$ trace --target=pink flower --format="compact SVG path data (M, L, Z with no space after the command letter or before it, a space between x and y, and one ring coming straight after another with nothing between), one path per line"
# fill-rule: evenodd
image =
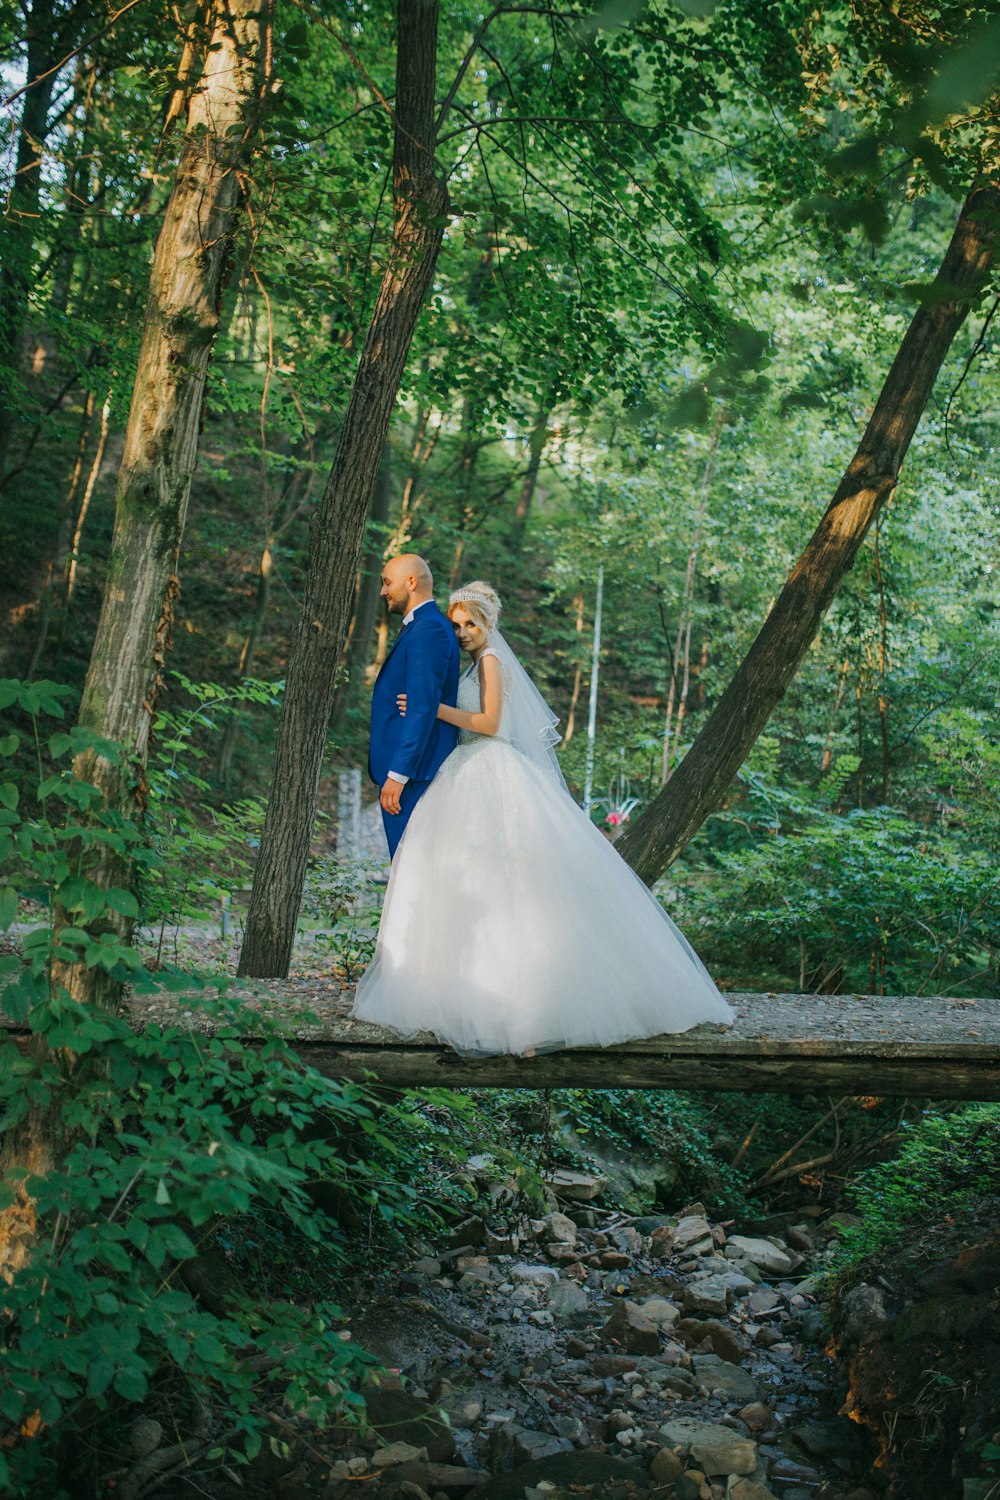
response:
M605 820L607 825L615 826L619 826L624 820L621 814L616 811L610 811L607 815Z

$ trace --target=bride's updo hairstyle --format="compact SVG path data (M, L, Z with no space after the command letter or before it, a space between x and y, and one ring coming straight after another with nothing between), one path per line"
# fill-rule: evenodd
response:
M450 620L456 607L463 607L472 618L489 636L496 628L501 608L501 604L498 594L490 584L481 580L475 580L457 589L450 595L447 615Z

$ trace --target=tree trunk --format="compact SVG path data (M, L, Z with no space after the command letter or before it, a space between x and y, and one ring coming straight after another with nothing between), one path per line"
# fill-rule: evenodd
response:
M189 101L186 132L174 185L156 246L139 358L116 494L116 516L107 586L80 711L80 722L123 744L141 762L145 760L152 709L177 590L176 568L196 459L207 368L220 320L219 304L248 167L270 85L272 0L216 0L201 78ZM102 760L79 770L105 789L110 806L126 806L128 799L112 767Z
M124 745L140 765L145 759L156 684L167 649L177 588L176 567L196 453L206 371L219 319L220 290L242 195L241 174L246 170L270 82L272 0L217 0L200 86L189 102L186 139L155 252L145 323L118 484L116 519L107 587L80 710L80 723ZM35 1111L5 1144L4 1166L44 1170L61 1155L60 1122ZM15 1204L0 1215L0 1274L14 1274L30 1252L33 1212L28 1193L18 1184ZM133 800L132 767L118 768L92 751L77 758L75 773L102 788L108 806L128 813ZM78 1000L111 1006L117 1001L120 985L99 967L53 965L53 981ZM109 852L87 874L104 885L129 886L131 871L123 857ZM128 938L129 919L113 914L114 930Z
M917 311L899 349L857 451L827 511L794 568L737 673L678 769L644 814L625 833L616 847L649 884L673 861L717 805L791 681L868 530L898 482L898 473L943 361L971 305L985 289L994 260L1000 215L1000 188L991 182L975 187L966 200L929 298Z
M549 435L548 425L552 414L553 402L550 396L541 402L529 439L528 450L528 462L515 506L512 546L516 553L522 549L542 458Z
M397 0L396 121L393 170L394 225L391 251L370 323L326 489L315 516L305 593L291 648L270 799L250 903L239 974L281 976L287 972L300 903L336 675L346 634L368 506L414 329L432 279L448 203L446 186L435 170L435 89L438 0Z
M386 443L371 500L368 521L379 529L367 532L358 572L353 616L343 656L343 668L338 681L331 718L331 731L339 723L352 685L362 678L365 667L370 660L372 641L379 605L382 567L385 555L385 529L388 518L392 481L390 444Z
M57 27L57 20L51 0L37 0L27 17L26 76L30 84L23 96L13 183L6 212L0 219L0 435L0 477L4 470L16 422L17 391L25 326L32 277L41 188L43 147L49 131L48 116L57 75L52 69L61 54L65 27Z

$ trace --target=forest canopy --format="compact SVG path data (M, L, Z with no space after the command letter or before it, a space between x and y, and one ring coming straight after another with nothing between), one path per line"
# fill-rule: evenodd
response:
M190 446L150 469L171 519L132 545L141 566L165 552L140 648L149 706L176 714L192 703L183 682L213 684L227 702L202 735L207 819L238 797L266 797L277 710L313 597L330 601L330 733L323 732L320 806L332 809L332 771L364 763L367 689L388 642L375 582L382 557L405 545L428 556L441 592L468 575L490 577L505 599L505 626L564 722L563 767L580 789L597 570L606 588L595 774L605 817L638 819L704 729L846 470L911 320L949 297L938 275L963 199L994 177L1000 29L990 6L718 4L448 6L429 55L427 9L295 4L244 6L254 67L217 241L217 264L189 324L177 306L172 330L206 329L190 346L199 394L177 418ZM701 829L671 878L720 951L751 921L761 956L732 981L821 978L879 985L887 954L837 903L899 902L896 986L996 983L987 870L997 846L988 719L994 675L995 353L988 277L960 299L957 326L900 473L892 474L855 560L758 742L734 747L738 776L696 816ZM0 8L4 69L0 420L6 674L66 682L84 696L83 723L142 745L149 727L108 714L108 685L84 687L89 668L123 649L95 631L109 575L115 507L132 503L140 415L153 250L182 263L169 218L210 92L214 8L40 2ZM371 324L398 254L400 127L397 68L405 51L424 72L433 149L413 158L438 196L421 261L431 275L399 351L399 388L353 402ZM779 917L773 905L785 860L816 895ZM927 876L895 886L886 861L915 847ZM310 536L330 538L331 571L308 582ZM344 428L357 405L384 418L385 434ZM849 897L842 889L842 841L862 862ZM740 912L721 915L720 890L741 890ZM333 480L340 471L371 476L349 494Z

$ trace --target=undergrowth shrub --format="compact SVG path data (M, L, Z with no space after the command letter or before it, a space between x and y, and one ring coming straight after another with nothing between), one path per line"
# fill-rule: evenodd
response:
M285 1023L174 970L151 975L111 919L140 915L133 891L99 885L86 874L96 851L106 848L151 870L157 861L140 822L105 810L98 790L76 778L68 761L90 746L119 762L118 748L78 728L42 737L41 715L59 716L67 691L50 684L0 683L0 709L15 704L32 729L26 748L16 732L0 736L0 755L24 765L28 748L38 773L24 797L14 779L0 778L0 856L13 876L0 887L0 928L10 930L25 888L45 917L0 955L3 1012L11 1028L0 1034L0 1124L7 1141L0 1201L0 1249L24 1235L29 1253L0 1298L0 1488L13 1495L102 1493L127 1448L123 1428L142 1410L185 1439L179 1465L201 1454L247 1463L269 1429L262 1379L282 1384L289 1403L319 1416L359 1404L358 1388L373 1361L347 1338L333 1292L352 1251L341 1206L368 1221L369 1239L397 1239L432 1213L411 1177L413 1158L434 1153L420 1138L437 1130L407 1097L391 1100L357 1084L328 1079L299 1063ZM155 997L157 1019L137 1034L122 1015L74 1001L58 982L58 965L76 961ZM294 1246L295 1272L260 1287L240 1276L242 1256L252 1242L270 1263L275 1245Z
M823 990L905 994L970 992L982 996L996 992L1000 938L996 864L987 850L970 842L958 828L924 825L887 806L839 811L835 804L857 758L845 756L838 761L818 793L780 787L761 776L745 776L754 846L716 853L712 870L680 893L677 917L715 973L743 989Z
M949 1112L928 1111L920 1120L902 1124L902 1144L893 1157L863 1171L853 1183L848 1196L862 1223L843 1232L836 1268L844 1270L887 1246L903 1241L914 1228L972 1212L981 1199L1000 1196L1000 1104L974 1104Z

